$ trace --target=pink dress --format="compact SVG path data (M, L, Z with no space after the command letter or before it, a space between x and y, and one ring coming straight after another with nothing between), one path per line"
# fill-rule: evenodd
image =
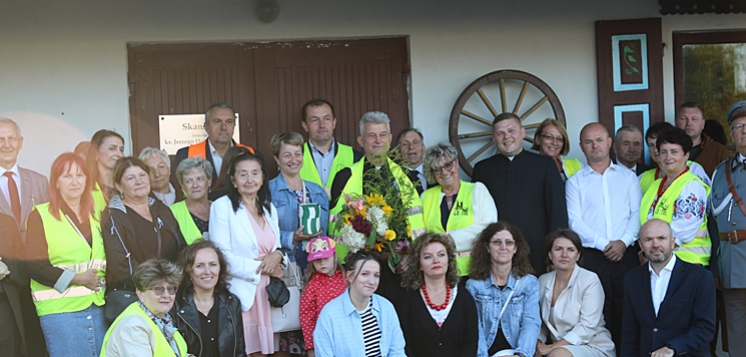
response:
M257 286L254 304L248 311L243 313L244 335L247 354L258 352L265 354L271 354L276 351L276 347L279 343L279 334L277 334L278 341L276 341L271 322L270 306L266 290L266 287L269 283L270 278L266 275L261 275L260 281ZM264 257L272 251L275 245L276 237L269 223L264 217L264 229L262 229L252 215L247 211L250 222L257 238L257 242L259 249L259 257Z

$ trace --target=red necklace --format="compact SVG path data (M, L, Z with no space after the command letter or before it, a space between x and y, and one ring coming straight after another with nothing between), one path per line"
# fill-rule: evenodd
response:
M423 281L422 288L422 290L426 300L427 305L432 309L439 311L444 309L447 307L450 300L451 293L451 289L450 285L446 283L446 298L444 303L440 305L436 305L431 301L425 285Z
M657 191L657 195L655 203L653 205L653 212L655 212L655 209L662 196L665 192L671 185L669 183L669 186L664 189L664 183L666 182L667 178L668 177L664 177L664 179L659 186ZM677 179L690 170L688 166L672 181L671 180L671 184Z

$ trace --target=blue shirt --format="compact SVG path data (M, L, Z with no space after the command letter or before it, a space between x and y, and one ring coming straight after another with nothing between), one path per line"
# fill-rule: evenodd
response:
M495 323L505 302L512 291L515 290L504 313L499 321L499 325L508 342L516 352L526 357L534 356L535 350L541 327L539 283L537 278L530 274L521 278L517 286L515 277L511 273L506 286L502 291L495 283L492 275L486 280L468 280L466 284L467 289L473 296L477 309L479 325L478 357L488 357L488 350L495 340L498 330L498 323Z
M297 196L289 187L283 175L281 173L269 182L269 185L272 201L278 212L280 233L281 246L284 253L291 253L295 245L293 238L294 233L299 227L299 220ZM329 221L329 199L324 189L320 186L312 182L303 180L305 186L312 203L319 204L321 213L320 212L321 227L323 231L322 235L326 235ZM307 264L306 255L303 245L299 245L295 256L296 260L304 271Z
M313 144L310 140L307 141L310 150L314 161L314 163L320 178L323 185L326 186L330 175L332 166L335 156L336 144L336 140L332 137L332 142L329 150L325 153L321 153Z
M314 338L314 352L317 357L328 357L365 356L365 349L360 315L350 300L349 290L346 290L343 294L329 302L321 311L313 334ZM405 356L405 342L396 312L392 304L381 296L373 294L372 314L376 317L381 333L380 345L382 357L390 357Z

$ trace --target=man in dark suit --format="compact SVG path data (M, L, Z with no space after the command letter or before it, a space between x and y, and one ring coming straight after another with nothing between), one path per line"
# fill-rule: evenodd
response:
M426 147L424 143L424 137L418 129L412 128L406 128L399 133L397 137L397 142L398 148L397 152L401 159L401 163L402 167L407 169L407 175L415 186L420 195L426 190L435 184L427 182L424 173L424 168L423 164Z
M0 214L0 231L4 232L0 240L0 350L4 356L9 356L13 357L26 355L26 345L27 339L25 331L24 314L23 303L25 298L27 304L32 304L29 288L29 281L22 262L23 258L23 244L14 218L4 214Z
M176 170L180 162L186 158L195 157L200 157L210 162L213 167L212 181L210 187L214 187L217 182L222 163L222 158L228 149L235 145L246 147L252 153L261 156L259 152L248 146L237 143L232 138L236 123L234 110L228 103L222 102L218 102L207 108L205 114L205 122L203 127L208 136L206 140L179 149L176 154L171 169L171 177L176 178ZM178 186L176 189L181 190Z
M712 274L706 269L680 260L672 253L676 246L670 227L665 221L654 219L645 223L640 230L639 243L649 263L630 270L624 277L624 311L621 356L632 357L644 356L665 357L682 355L693 356L710 356L709 342L714 337L716 311L715 290Z
M616 154L616 159L617 163L628 168L638 176L650 168L650 167L640 162L644 149L643 136L641 131L636 125L628 124L619 128L614 139L614 150Z
M549 232L557 228L568 227L568 217L564 185L556 165L551 158L524 150L523 143L526 133L518 116L511 113L501 113L493 120L493 140L499 150L497 154L476 164L472 176L472 181L484 183L495 201L501 220L505 220L519 227L530 247L530 261L539 276L546 272L544 246L544 239Z
M49 200L49 185L46 177L32 170L19 167L17 161L18 155L23 146L23 139L19 125L11 119L4 118L0 120L0 167L2 171L0 175L0 213L8 215L14 218L22 237L25 237L26 226L25 222L34 205L44 203Z

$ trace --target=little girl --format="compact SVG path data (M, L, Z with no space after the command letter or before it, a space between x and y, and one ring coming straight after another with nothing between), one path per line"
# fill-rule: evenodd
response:
M311 240L306 248L309 265L306 272L305 287L301 295L300 310L300 318L302 331L308 356L314 357L313 347L314 349L313 335L317 320L322 309L328 302L341 295L346 288L342 266L336 256L335 241L331 238L322 236Z

